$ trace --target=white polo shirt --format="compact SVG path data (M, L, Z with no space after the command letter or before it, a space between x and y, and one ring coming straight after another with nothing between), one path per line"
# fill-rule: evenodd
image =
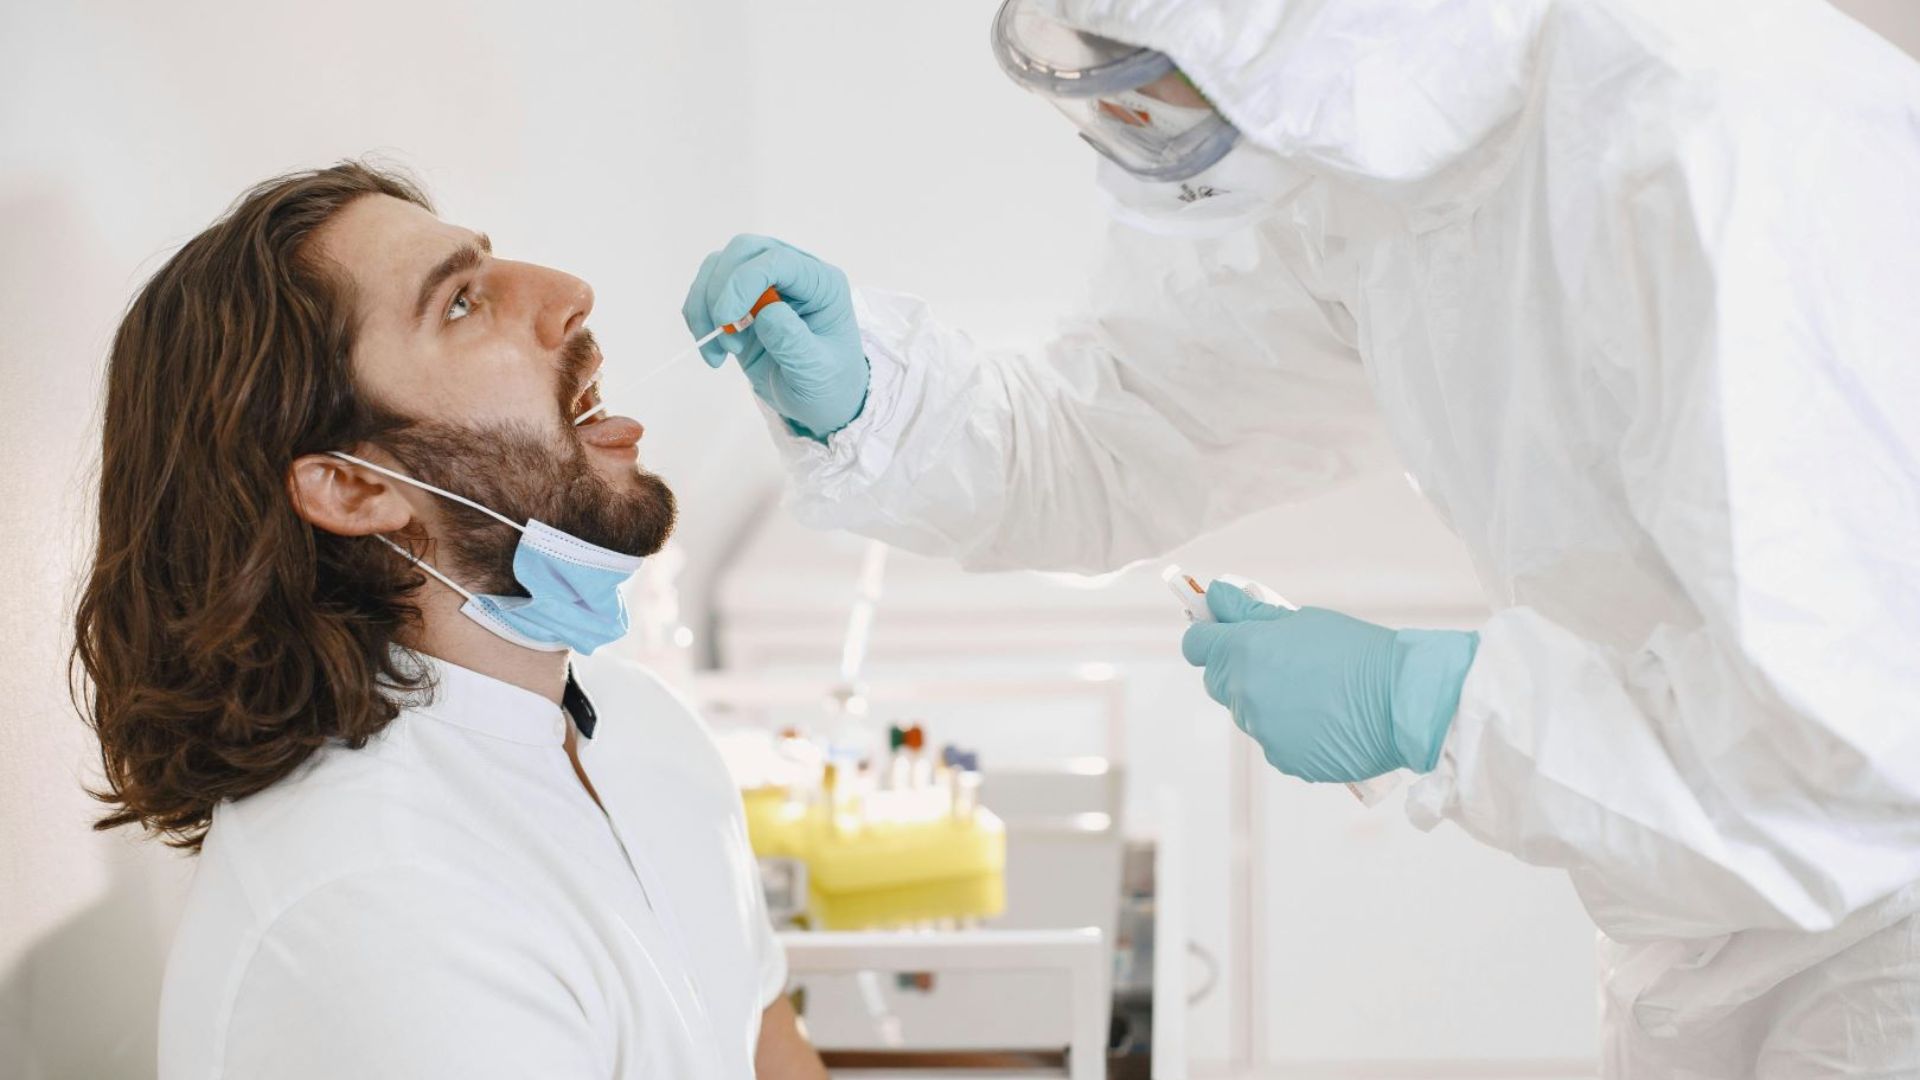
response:
M704 726L689 708L645 670L621 661L575 659L575 675L593 706L572 711L583 731L580 760L605 805L604 814L577 779L563 747L569 714L537 694L428 657L437 685L430 702L406 709L362 750L332 743L268 791L217 808L167 968L160 1015L160 1080L227 1078L460 1078L750 1078L762 1011L784 987L786 964L768 924L739 799Z

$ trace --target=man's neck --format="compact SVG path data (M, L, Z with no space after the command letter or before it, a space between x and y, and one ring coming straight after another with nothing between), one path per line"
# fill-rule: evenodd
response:
M421 620L418 632L402 643L437 658L526 689L558 703L563 698L569 653L531 650L511 643L488 631L459 611L464 599L436 583L425 589L419 597Z

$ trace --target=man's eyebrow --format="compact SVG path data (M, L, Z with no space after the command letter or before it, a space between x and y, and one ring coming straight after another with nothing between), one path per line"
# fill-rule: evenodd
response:
M424 278L418 294L414 318L416 325L424 319L428 307L442 284L450 277L477 268L484 256L492 253L491 240L485 233L476 235L475 240L456 249L438 263Z

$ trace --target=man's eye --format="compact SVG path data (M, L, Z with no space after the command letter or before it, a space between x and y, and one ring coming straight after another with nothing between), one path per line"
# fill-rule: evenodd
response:
M452 300L447 311L446 320L450 322L467 316L471 312L473 305L467 295L467 291L463 287Z

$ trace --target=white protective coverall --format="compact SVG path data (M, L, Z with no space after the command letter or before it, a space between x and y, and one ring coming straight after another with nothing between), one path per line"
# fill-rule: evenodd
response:
M1425 828L1445 818L1527 862L1565 868L1603 933L1605 1072L1634 1077L1920 1076L1920 404L1920 65L1817 0L1064 0L1066 22L1168 53L1248 139L1295 175L1252 219L1148 231L1127 222L1154 193L1108 165L1101 180L1118 213L1092 314L1053 341L1010 352L978 348L911 298L866 291L857 300L872 378L865 411L823 447L772 425L794 477L799 516L982 568L1113 569L1396 456L1471 551L1492 608L1438 768L1412 789L1409 813Z

